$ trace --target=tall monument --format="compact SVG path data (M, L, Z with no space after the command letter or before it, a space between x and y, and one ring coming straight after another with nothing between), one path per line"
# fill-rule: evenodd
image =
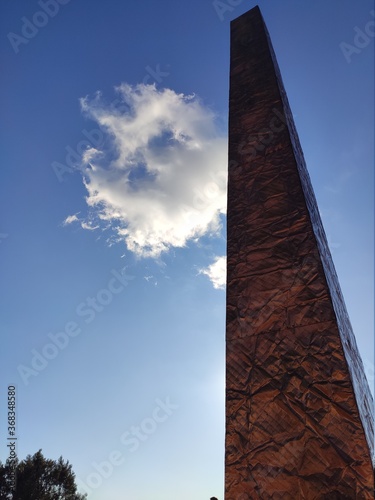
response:
M373 403L328 247L311 184L278 67L267 30L258 6L231 22L231 55L230 78L227 279L227 315L226 436L225 483L226 500L269 499L374 499L373 456L374 452Z

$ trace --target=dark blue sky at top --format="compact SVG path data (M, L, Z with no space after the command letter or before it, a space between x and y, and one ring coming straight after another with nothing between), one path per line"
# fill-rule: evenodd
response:
M57 224L71 208L73 198L75 211L82 209L85 190L74 176L66 175L66 183L58 184L50 165L54 161L65 162L65 146L70 145L74 150L83 137L82 129L91 130L96 125L80 113L78 99L100 89L108 103L117 98L112 88L124 81L131 83L154 81L146 67L162 74L158 86L167 86L185 94L195 93L219 114L222 126L226 127L228 85L229 19L251 7L252 3L243 2L224 13L220 19L211 1L178 2L165 0L156 4L150 0L139 2L112 1L108 2L71 0L67 5L61 5L59 13L15 54L6 36L11 31L21 34L22 15L30 19L39 8L38 3L8 1L3 4L1 58L3 67L1 101L2 116L3 170L8 179L2 197L10 226L23 227L23 239L28 242L19 264L25 273L40 255L39 241L46 224L53 226L50 236L52 246L66 238ZM339 2L314 2L314 6L296 1L280 2L265 2L261 5L274 45L306 155L315 149L324 148L326 165L310 170L312 177L320 180L320 170L326 175L337 149L351 141L356 121L360 122L362 129L355 130L366 140L372 125L372 103L361 99L361 95L369 95L372 82L371 76L366 74L370 54L354 55L352 64L348 65L338 47L342 40L352 42L353 30L353 2L347 0ZM355 23L363 27L370 18L371 2L365 2L358 11ZM45 264L55 265L53 250L43 257ZM309 144L309 134L312 129L318 139ZM371 183L365 182L361 189L372 190ZM355 203L365 203L360 197ZM15 188L20 196L13 196Z

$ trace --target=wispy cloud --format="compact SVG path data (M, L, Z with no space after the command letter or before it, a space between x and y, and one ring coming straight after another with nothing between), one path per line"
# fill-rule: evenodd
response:
M91 231L99 228L99 226L98 225L94 226L91 224L84 221L80 223L82 228L87 230L91 230Z
M80 220L79 219L77 216L79 214L73 214L75 215L71 215L67 216L63 222L63 224L64 226L69 225Z
M66 217L62 224L65 226L78 222L82 228L87 230L91 230L91 231L99 228L99 225L93 225L92 221L87 221L83 218L79 218L78 216L79 212L77 213Z
M213 285L215 289L224 289L226 285L226 264L227 260L226 256L219 256L215 258L213 263L206 268L199 271L200 273L205 275L209 278Z
M169 89L158 90L154 85L142 85L132 86L123 84L116 89L126 106L122 113L104 104L99 93L92 99L86 98L81 99L82 110L106 132L105 146L102 151L91 149L84 154L82 171L88 195L86 199L89 210L88 219L91 230L98 225L112 228L118 239L124 241L128 249L140 257L150 257L157 258L172 247L184 247L189 240L195 240L208 233L217 234L220 230L220 215L226 212L226 181L227 139L216 130L214 113L202 104L196 97L179 94ZM73 222L75 215L66 219L66 224Z

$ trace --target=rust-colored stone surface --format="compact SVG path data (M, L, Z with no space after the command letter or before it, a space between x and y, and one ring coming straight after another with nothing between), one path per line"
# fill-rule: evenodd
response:
M226 442L225 500L270 499L374 499L373 456L373 404L330 254L303 156L271 44L259 10L255 8L232 22L231 29L228 208L227 343Z

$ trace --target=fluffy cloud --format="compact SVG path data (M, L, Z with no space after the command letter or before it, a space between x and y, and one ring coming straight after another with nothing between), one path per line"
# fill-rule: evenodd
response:
M215 289L224 289L226 285L226 265L227 261L226 256L220 256L215 258L214 263L204 269L201 269L199 273L204 274L209 278L213 285Z
M96 220L115 231L118 240L123 240L128 249L140 257L156 257L173 247L184 247L189 240L195 240L206 234L217 234L220 230L220 215L226 212L227 139L216 131L214 114L195 97L176 93L169 89L158 90L154 85L143 85L132 86L124 84L116 89L126 108L121 111L103 103L99 94L93 99L81 99L82 110L106 132L103 150L91 148L82 156L84 181L88 194L86 200L90 210L88 221ZM67 217L66 223L78 220Z

